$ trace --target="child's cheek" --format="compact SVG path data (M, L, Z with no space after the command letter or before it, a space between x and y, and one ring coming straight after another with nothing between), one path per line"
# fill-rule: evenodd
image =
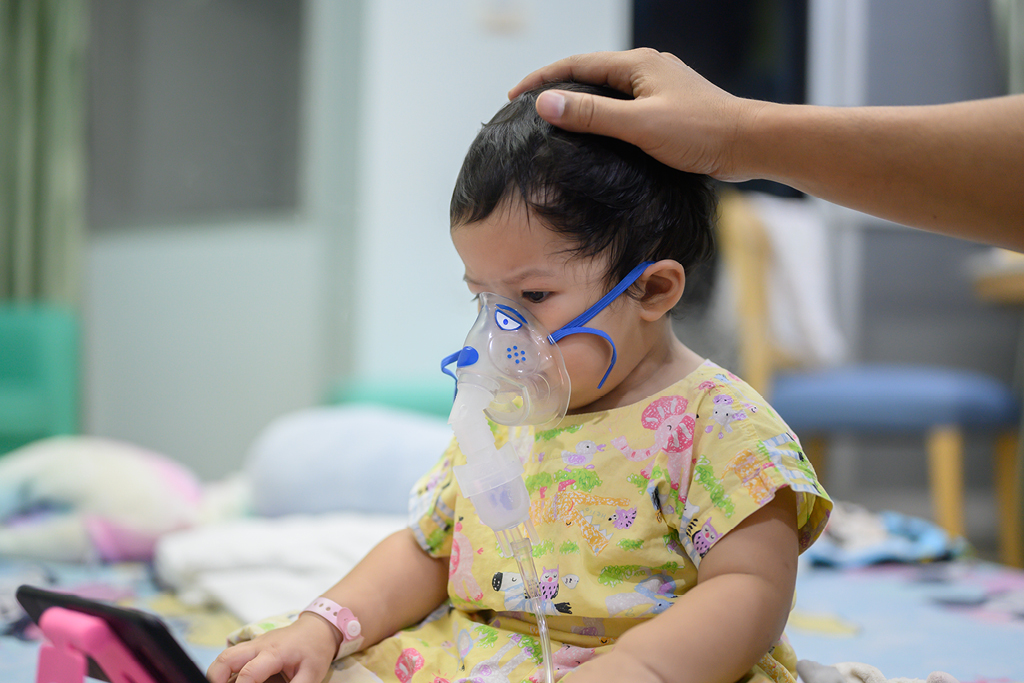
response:
M563 339L558 344L563 356L571 384L570 406L586 405L602 393L597 387L605 373L611 360L611 349L607 342L595 335L587 334L577 334Z

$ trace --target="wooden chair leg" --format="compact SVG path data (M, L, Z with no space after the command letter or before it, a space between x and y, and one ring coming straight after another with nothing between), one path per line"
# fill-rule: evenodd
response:
M965 536L965 529L963 503L963 468L962 463L963 435L957 426L939 426L931 430L927 436L927 449L929 460L929 480L933 508L936 523L953 536Z
M815 472L818 480L827 491L826 474L827 439L822 436L812 436L800 442Z
M1022 534L1024 534L1021 524L1024 511L1021 507L1020 488L1017 476L1020 453L1018 446L1018 436L1016 432L1006 432L998 436L995 446L994 476L998 510L999 536L999 556L1002 563L1011 566L1024 568L1024 548L1022 548Z

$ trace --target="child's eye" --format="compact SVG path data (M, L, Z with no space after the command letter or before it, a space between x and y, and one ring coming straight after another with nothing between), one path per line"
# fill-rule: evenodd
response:
M539 303L546 299L549 295L549 292L530 291L522 292L522 298L527 301L534 304Z

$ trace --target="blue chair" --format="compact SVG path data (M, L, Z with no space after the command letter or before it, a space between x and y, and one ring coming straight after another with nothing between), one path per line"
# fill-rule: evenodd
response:
M953 535L964 535L962 455L965 433L996 433L997 437L995 452L995 486L999 503L1001 560L1021 567L1016 529L1019 506L1012 484L1016 464L1016 426L1021 411L1011 389L990 377L967 370L924 366L874 364L850 366L807 373L779 373L770 388L771 404L797 433L804 436L812 460L824 465L824 439L831 434L924 434L928 457L929 483L936 522Z
M786 369L792 362L772 347L766 287L771 246L760 219L741 195L728 195L722 202L718 229L723 256L735 281L738 294L741 374L763 396L798 435L819 476L824 477L827 437L838 434L920 434L926 441L930 495L936 522L953 535L964 535L962 442L966 433L997 434L994 461L999 523L1001 561L1011 565L1024 566L1021 538L1021 503L1015 479L1018 458L1017 427L1022 412L1014 393L1006 385L980 373L952 368L891 364L864 364L814 371Z
M79 422L79 329L76 314L61 308L37 304L0 304L0 455L32 441L48 436L77 433Z

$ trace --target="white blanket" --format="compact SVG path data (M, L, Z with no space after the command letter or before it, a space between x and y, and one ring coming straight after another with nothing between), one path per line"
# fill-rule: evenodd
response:
M353 513L331 513L321 515L272 518L248 518L164 535L157 544L154 565L159 580L177 592L182 599L193 604L214 604L222 606L247 623L267 616L300 609L339 580L383 538L407 526L407 517L398 515L372 515Z

